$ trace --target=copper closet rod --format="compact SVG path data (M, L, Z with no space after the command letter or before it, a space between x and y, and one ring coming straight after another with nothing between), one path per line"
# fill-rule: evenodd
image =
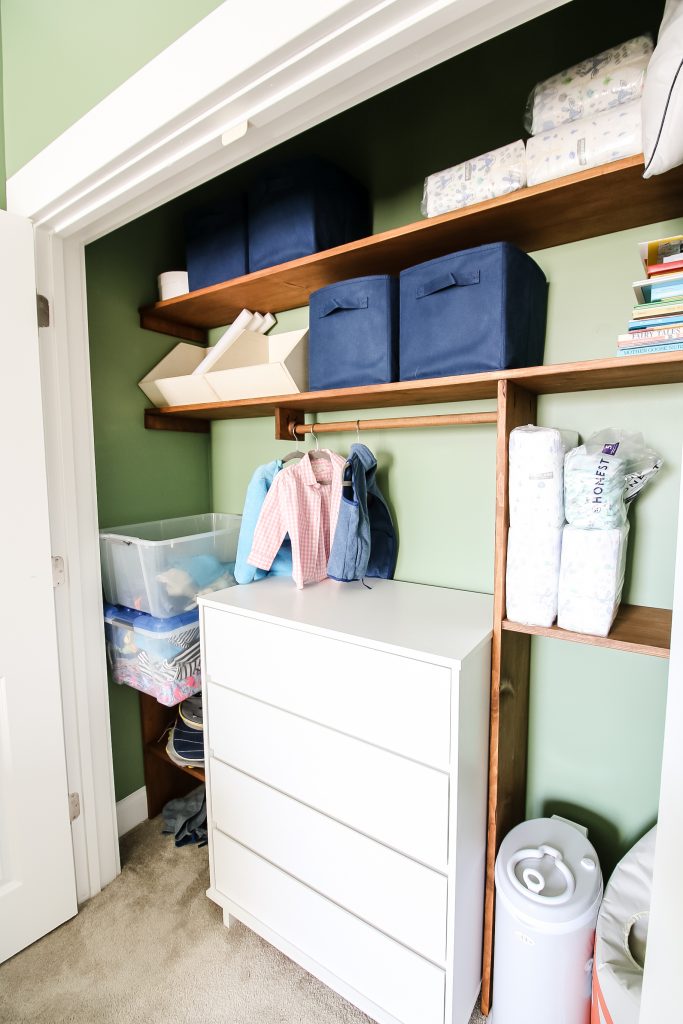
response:
M368 430L401 429L428 427L457 426L497 423L497 411L487 412L432 415L375 419L366 419L319 423L291 423L292 435L303 436L309 433L319 434L345 431Z

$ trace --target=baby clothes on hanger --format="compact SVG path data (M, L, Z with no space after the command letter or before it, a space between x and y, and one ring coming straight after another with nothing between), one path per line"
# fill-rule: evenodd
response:
M247 488L239 536L234 577L238 584L244 585L263 578L268 575L281 576L292 576L292 561L291 544L288 538L284 540L280 548L275 555L270 570L257 569L247 561L252 547L254 535L263 504L275 477L283 468L283 462L278 459L258 467L254 472Z
M298 590L306 583L319 582L327 578L327 564L338 518L345 461L340 455L326 449L329 459L317 459L313 462L308 452L299 464L288 466L276 475L264 501L254 535L254 542L247 562L258 569L269 570L286 534L290 536L292 555L292 575Z
M365 444L352 444L344 478L346 482L328 564L328 576L341 581L360 580L367 577L391 579L394 575L397 553L396 534L388 507L376 481L377 460Z

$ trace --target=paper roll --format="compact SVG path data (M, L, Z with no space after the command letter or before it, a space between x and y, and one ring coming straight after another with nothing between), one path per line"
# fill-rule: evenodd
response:
M600 530L585 530L569 525L565 526L563 533L558 600L558 626L568 630L599 636L607 636L619 607L623 588L629 524L614 529Z
M542 528L535 526L511 526L508 533L506 584L507 619L527 625L551 626L557 617L558 605L558 589L563 527Z
M189 284L187 271L170 271L160 274L157 279L159 299L162 301L168 299L180 296L189 292Z

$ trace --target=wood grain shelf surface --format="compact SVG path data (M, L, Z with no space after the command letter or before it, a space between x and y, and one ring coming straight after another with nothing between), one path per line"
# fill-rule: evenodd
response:
M230 323L243 308L273 313L307 304L311 292L327 284L367 274L396 273L409 266L465 248L506 239L528 252L597 236L683 214L683 167L647 180L643 179L643 157L635 156L538 185L433 218L425 219L299 259L145 307L139 311L141 327L193 341L206 341L206 330Z
M148 429L197 430L196 421L250 418L273 415L279 407L303 414L359 409L399 407L497 398L498 381L508 380L535 394L553 394L678 383L683 383L683 352L673 352L645 356L617 357L504 371L323 391L197 405L177 406L145 410L145 424Z
M147 746L147 750L162 761L174 766L180 771L184 772L201 782L205 782L205 769L189 765L185 766L176 764L169 756L165 748L165 744L154 743Z
M546 627L528 626L506 620L501 623L504 630L520 633L547 637L595 646L620 650L663 658L668 658L670 653L672 610L634 605L622 605L608 636L602 637L568 631L557 626Z

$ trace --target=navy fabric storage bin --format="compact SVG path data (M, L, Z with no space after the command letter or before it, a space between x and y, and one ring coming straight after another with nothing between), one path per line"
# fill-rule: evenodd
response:
M537 365L543 362L547 304L547 284L544 274L532 258L508 242L499 242L448 255L407 269L400 274L400 379L407 380L466 374Z
M254 271L302 257L369 235L372 225L370 205L367 191L344 171L325 161L315 158L305 158L272 168L255 181L249 190L249 270Z
M187 214L185 219L186 259L190 292L243 275L248 272L248 252L245 197L241 196L215 206L194 211Z
M320 390L387 383L397 380L398 364L398 280L386 274L353 279L327 286L312 293L310 297L309 350L309 390Z

